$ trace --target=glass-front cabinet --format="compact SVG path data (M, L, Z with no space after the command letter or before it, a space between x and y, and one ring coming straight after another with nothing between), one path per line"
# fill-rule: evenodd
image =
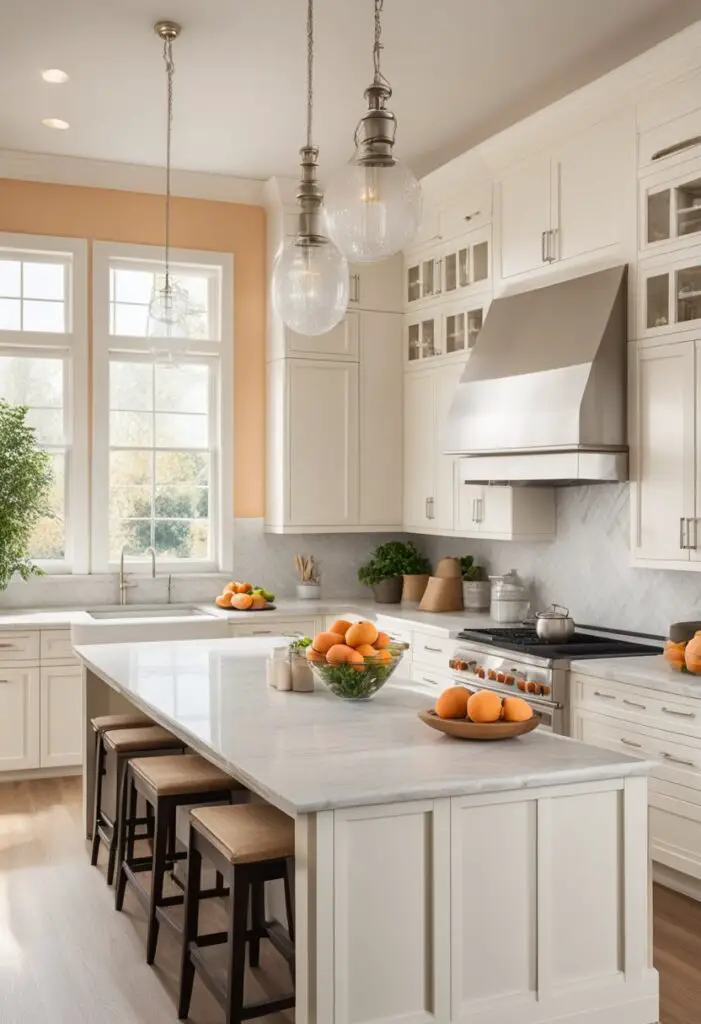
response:
M697 333L701 325L701 257L691 258L682 254L662 261L658 259L640 262L639 315L639 334L677 333L692 329Z
M407 306L444 295L454 296L467 289L483 289L488 286L491 276L491 225L468 233L422 258L416 257L407 259L405 267L406 301Z
M678 248L698 244L701 240L701 161L694 161L684 174L667 172L651 175L641 181L641 229L640 248L644 251Z
M405 273L406 291L406 302L409 306L415 303L437 297L442 292L442 268L440 259L433 256L426 256L425 258L410 260L406 263Z
M437 316L428 314L424 317L407 323L405 329L405 358L409 364L443 355L439 347L438 330L439 324Z
M438 309L433 307L422 316L408 317L405 329L405 362L410 365L423 361L443 357L467 355L474 346L481 330L491 301L491 295L485 294L469 299L450 303Z

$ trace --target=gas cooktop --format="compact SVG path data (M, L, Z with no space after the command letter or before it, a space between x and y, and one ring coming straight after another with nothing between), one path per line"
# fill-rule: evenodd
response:
M641 655L650 655L662 653L662 647L647 644L637 641L623 640L577 632L567 641L552 643L543 642L534 629L527 626L516 627L498 627L483 629L465 629L458 634L458 639L469 640L504 650L517 651L536 657L568 659Z

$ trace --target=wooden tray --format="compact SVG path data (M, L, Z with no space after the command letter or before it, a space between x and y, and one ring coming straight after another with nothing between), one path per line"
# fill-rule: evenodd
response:
M522 735L534 730L539 723L536 715L524 722L508 722L502 721L491 723L475 723L462 719L442 719L432 710L423 710L418 713L418 717L428 726L454 738L474 740L497 740L510 738Z

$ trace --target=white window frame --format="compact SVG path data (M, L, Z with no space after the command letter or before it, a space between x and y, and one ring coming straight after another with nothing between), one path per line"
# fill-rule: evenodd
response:
M210 266L220 272L221 310L214 341L193 339L187 355L180 358L180 362L208 363L210 370L209 442L212 455L209 499L212 557L209 561L160 559L157 571L182 574L218 572L231 569L233 550L233 269L233 254L193 250L171 249L171 265L198 268ZM109 559L108 497L109 493L109 364L111 358L122 361L152 359L147 338L109 335L109 296L110 266L132 262L138 268L146 263L163 272L163 247L96 241L93 245L93 329L92 518L91 541L93 572L116 572L118 563ZM150 572L150 560L129 558L129 572Z
M64 560L33 560L38 567L51 574L86 574L89 570L89 547L87 542L89 519L88 376L88 293L87 242L83 239L0 232L0 252L15 255L19 259L43 258L48 262L62 262L66 267L66 333L15 331L0 331L0 354L40 358L62 358L64 362L64 428L66 459L66 547Z

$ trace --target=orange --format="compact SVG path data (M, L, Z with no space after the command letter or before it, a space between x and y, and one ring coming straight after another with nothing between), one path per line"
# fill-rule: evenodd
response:
M363 644L354 649L364 658L371 658L375 659L378 654L376 648L368 644Z
M231 599L232 595L231 592L225 591L222 594L216 597L215 602L219 607L224 608L231 608Z
M343 645L344 641L343 635L330 631L317 633L312 642L312 647L321 654L325 654L330 648L336 645Z
M380 631L374 643L374 647L383 649L388 647L391 641L390 637L387 633Z
M521 722L526 721L533 717L533 712L532 708L528 702L518 697L512 696L506 696L503 701L503 719L510 722Z
M260 594L252 594L252 609L261 609L266 608L268 603L264 597Z
M467 705L467 710L468 716L473 722L484 723L495 722L500 719L502 712L502 699L497 693L487 690L480 690L470 696Z
M325 656L317 651L311 646L306 649L306 657L310 662L321 663L325 662Z
M328 649L326 653L326 659L328 663L333 665L348 664L363 664L363 659L361 655L351 647L341 643L342 644L336 644Z
M337 619L329 628L329 632L337 633L344 637L346 633L352 624L349 620Z
M366 621L361 621L350 626L345 635L345 641L348 646L355 647L374 644L378 636L378 630L372 622Z
M235 592L237 583L233 581L229 581L225 586L222 593L230 593Z
M435 710L438 717L445 719L464 719L467 715L467 711L469 692L466 688L459 686L447 688L438 698L435 705Z
M392 661L392 655L390 651L383 648L375 651L375 656L374 660L378 663L388 663Z
M239 592L231 596L231 607L238 610L249 610L253 604L253 598L250 594Z
M246 594L252 590L252 584L247 582L236 583L236 592L240 594Z

